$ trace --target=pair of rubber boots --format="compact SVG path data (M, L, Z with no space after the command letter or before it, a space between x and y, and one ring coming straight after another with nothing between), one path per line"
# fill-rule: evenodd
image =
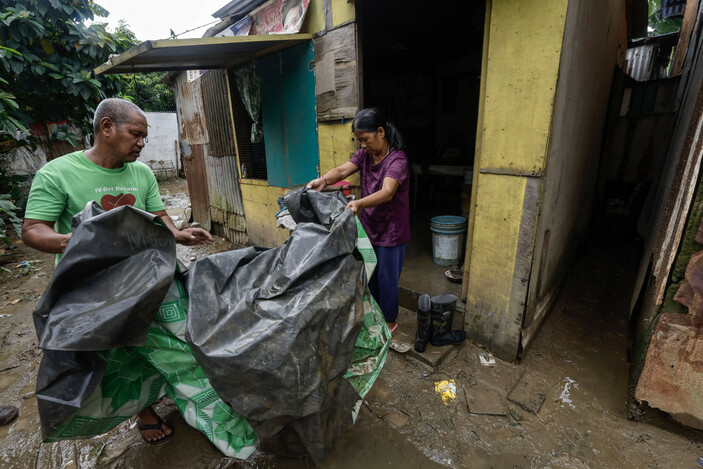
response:
M420 353L424 352L428 341L434 346L438 346L462 343L466 338L466 332L462 330L452 330L452 326L457 298L455 295L449 294L438 295L430 298L428 294L423 294L419 299L417 316L418 320L415 346L415 350Z

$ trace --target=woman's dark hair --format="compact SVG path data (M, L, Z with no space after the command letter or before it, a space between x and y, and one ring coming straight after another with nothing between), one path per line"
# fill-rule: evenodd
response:
M357 113L353 120L352 131L371 132L377 132L379 127L383 128L385 132L385 139L391 147L399 150L403 148L403 139L400 133L392 123L388 122L380 110L376 108L366 108Z

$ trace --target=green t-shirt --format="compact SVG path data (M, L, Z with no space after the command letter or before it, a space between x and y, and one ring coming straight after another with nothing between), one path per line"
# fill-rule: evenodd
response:
M52 160L39 170L33 180L24 218L46 221L55 221L55 230L61 234L71 233L72 216L83 210L89 201L95 201L107 210L124 205L131 205L137 208L151 212L164 210L164 206L159 194L157 181L149 167L141 162L126 163L119 169L109 169L99 166L86 157L83 151L77 151Z

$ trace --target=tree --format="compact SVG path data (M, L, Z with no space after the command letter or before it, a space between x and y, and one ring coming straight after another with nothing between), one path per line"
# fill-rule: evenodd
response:
M135 103L143 110L149 112L172 112L176 110L174 94L166 84L161 82L166 73L163 72L151 72L153 73L133 74L120 75L123 80L123 86L120 97L127 99ZM124 19L120 19L117 27L114 32L115 37L119 38L122 50L118 50L118 54L141 43L134 33Z
M90 132L90 121L96 105L102 99L119 93L123 81L114 76L94 76L91 70L104 62L124 44L105 29L107 25L99 23L85 24L89 20L94 20L95 16L105 16L109 13L91 0L0 0L0 127L5 139L15 138L14 132L22 130L34 122L53 122L67 120L82 130L86 134ZM74 136L65 133L57 137L71 141Z
M106 24L85 24L97 16L105 16L109 13L91 0L0 0L0 154L17 146L35 143L27 131L29 124L66 121L82 130L84 135L90 134L93 109L102 98L118 95L123 80L113 76L94 77L92 70L104 62L122 46L120 38L116 38L106 30ZM18 230L21 221L17 216L22 205L23 192L18 187L18 176L9 176L0 169L0 240L10 242L7 233L11 226ZM51 138L58 140L65 140L76 146L79 137L68 130L68 125L56 126Z

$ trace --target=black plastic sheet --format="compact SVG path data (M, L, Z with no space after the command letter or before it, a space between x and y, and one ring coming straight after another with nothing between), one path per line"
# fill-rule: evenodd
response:
M121 346L138 346L144 343L149 327L173 279L176 266L175 240L169 230L152 214L126 205L107 212L94 202L72 218L73 235L47 289L40 300L34 313L34 320L40 347L45 351L38 372L36 393L44 438L50 434L62 423L74 414L95 389L104 373L105 363L97 352Z
M355 342L364 319L362 300L366 284L364 264L356 252L357 225L353 212L345 209L346 201L343 197L298 189L286 197L286 203L293 217L299 224L284 245L273 249L249 248L212 255L191 264L188 288L190 295L187 338L197 359L220 396L251 424L261 439L265 450L277 449L288 454L308 453L317 465L321 462L340 434L352 424L352 409L360 397L343 377L350 364Z

